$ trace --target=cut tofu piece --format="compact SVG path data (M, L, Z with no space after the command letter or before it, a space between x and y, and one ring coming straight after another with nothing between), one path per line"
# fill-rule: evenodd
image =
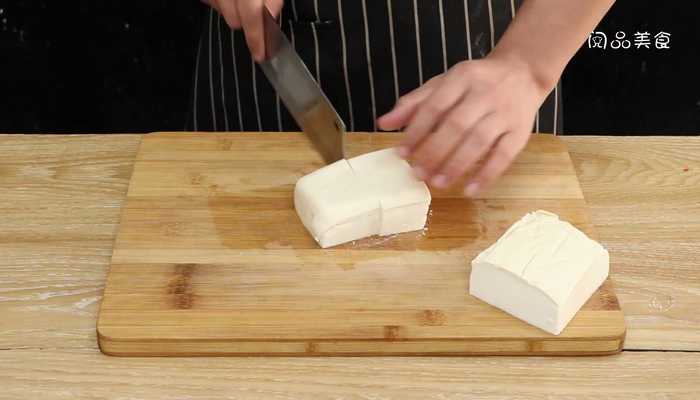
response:
M365 154L354 158L340 160L300 178L295 187L294 196L295 208L303 224L321 246L325 248L374 235L387 235L418 230L425 226L431 195L426 185L414 177L410 165L398 156L394 148L390 148Z
M554 335L559 335L577 312L606 279L609 272L609 254L602 246L569 223L562 220L555 214L540 210L526 215L512 226L491 246L478 255L472 262L472 269L470 277L470 294L520 319Z

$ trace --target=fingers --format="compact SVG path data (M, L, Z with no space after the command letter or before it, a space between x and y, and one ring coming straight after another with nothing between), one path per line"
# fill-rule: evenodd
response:
M467 185L464 194L468 197L474 197L489 187L506 171L518 154L525 146L531 136L526 130L525 132L511 133L501 136L496 145L494 146L480 170L475 174Z
M475 124L487 114L488 108L488 103L484 101L479 101L472 95L468 94L465 98L448 112L439 124L436 130L415 147L412 153L417 176L423 179L430 179L470 133ZM437 187L445 187L448 183L444 176L430 183Z
M267 8L273 17L276 18L279 16L281 11L283 7L284 1L282 0L265 0L265 4Z
M236 2L238 14L242 28L243 28L247 44L254 59L258 62L263 61L265 57L263 18L263 8L265 7L262 0L246 0Z
M456 67L448 72L439 84L437 88L424 100L416 110L415 115L411 120L406 130L406 135L402 142L401 146L407 149L410 156L416 148L428 135L432 133L435 127L445 114L460 100L468 93L468 75L463 72L463 68Z
M419 104L421 104L432 92L439 80L439 76L430 80L420 87L402 96L392 110L378 119L378 126L383 130L397 130L407 125Z
M230 28L235 29L241 29L241 23L237 8L235 3L230 1L206 0L210 2L213 8L215 8L224 18Z
M229 26L233 29L243 29L250 52L254 59L259 62L265 58L264 17L264 8L266 6L275 19L280 13L283 6L283 0L248 0L239 1L229 0L201 0L213 7L222 14Z
M479 160L486 155L496 142L500 136L504 134L507 128L504 119L493 112L479 120L468 133L463 142L443 165L438 173L432 178L431 183L434 187L443 188L449 186L474 167Z

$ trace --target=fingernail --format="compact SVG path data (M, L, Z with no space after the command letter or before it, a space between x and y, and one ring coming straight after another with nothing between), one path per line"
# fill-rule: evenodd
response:
M427 178L427 173L425 169L421 167L414 167L414 174L418 180L425 180L426 176Z
M439 188L443 188L448 185L447 184L448 180L447 176L443 174L439 174L434 177L431 181L431 183L434 187Z
M472 198L476 196L479 192L480 187L478 183L471 183L466 186L466 187L464 191L465 196Z
M397 148L397 152L400 157L404 158L408 157L409 153L409 151L408 147L402 146Z

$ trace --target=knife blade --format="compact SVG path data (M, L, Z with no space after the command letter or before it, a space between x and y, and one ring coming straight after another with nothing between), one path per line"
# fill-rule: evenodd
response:
M290 113L328 165L345 157L344 148L345 125L340 117L282 31L274 17L264 7L265 59L260 64L261 68L269 81Z

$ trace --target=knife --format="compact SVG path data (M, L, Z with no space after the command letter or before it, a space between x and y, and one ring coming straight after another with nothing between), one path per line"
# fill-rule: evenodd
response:
M340 117L282 31L274 18L264 6L265 58L260 64L264 73L290 113L328 165L345 157L344 148L345 125Z

